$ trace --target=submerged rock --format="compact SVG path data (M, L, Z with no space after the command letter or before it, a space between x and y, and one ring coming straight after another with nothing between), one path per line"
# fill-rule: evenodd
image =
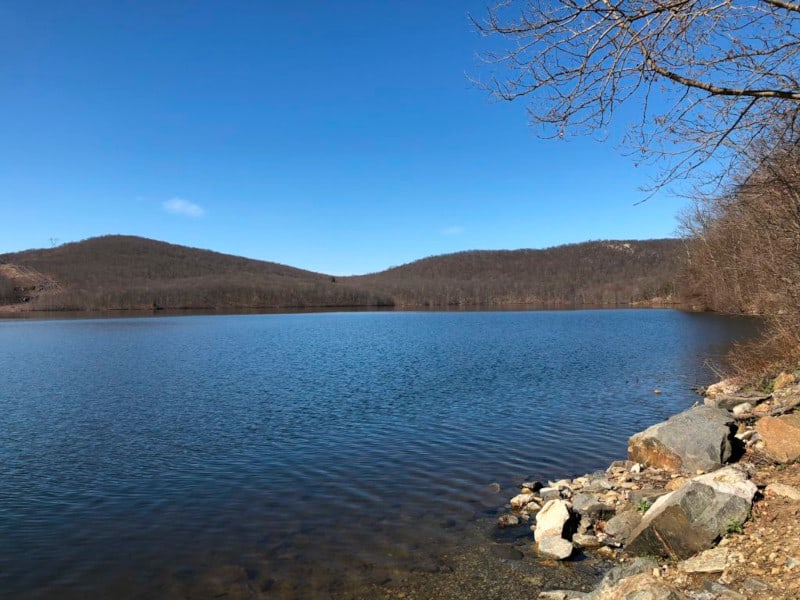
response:
M708 548L732 526L740 526L747 518L757 488L742 469L731 466L695 478L679 489L658 499L644 516L641 523L631 534L626 550L632 554L663 556L685 559Z
M519 517L515 515L507 514L499 517L498 520L498 527L503 528L513 527L519 525L520 521Z
M698 470L709 471L719 468L731 457L736 426L735 421L727 411L704 406L699 406L678 414L664 422L659 423L631 437L628 446L628 455L630 459L648 466L660 468L672 472L694 472Z

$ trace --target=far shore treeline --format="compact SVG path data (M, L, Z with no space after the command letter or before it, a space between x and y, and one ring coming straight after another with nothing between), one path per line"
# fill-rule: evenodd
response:
M131 236L109 235L51 248L0 255L0 303L4 310L61 311L95 311L161 309L263 310L304 308L347 307L458 307L523 305L537 307L612 306L676 302L676 287L685 254L684 241L673 239L638 241L595 241L540 250L469 251L428 258L373 274L344 277L316 273L274 263L243 258Z

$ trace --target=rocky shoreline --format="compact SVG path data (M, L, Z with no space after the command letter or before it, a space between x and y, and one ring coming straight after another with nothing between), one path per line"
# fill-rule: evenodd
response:
M605 470L570 479L544 482L526 481L498 519L498 528L531 528L537 554L544 559L563 561L586 556L617 561L593 592L561 589L540 592L539 600L728 600L746 598L800 598L800 583L793 583L800 571L800 543L791 535L800 512L800 427L800 386L794 373L781 373L763 390L743 390L738 382L729 379L705 389L704 402L630 437L627 460L614 462Z

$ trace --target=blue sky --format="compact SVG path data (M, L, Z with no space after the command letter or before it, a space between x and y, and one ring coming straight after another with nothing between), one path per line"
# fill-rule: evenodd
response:
M466 15L483 11L487 3L468 1L318 1L294 2L143 0L87 1L7 0L0 5L0 254L118 232L283 263L336 275L372 272L431 255L470 249L538 248L593 239L646 238L672 236L683 201L663 193L637 206L643 195L639 189L653 173L620 154L616 146L626 123L622 119L605 144L589 139L541 140L528 125L523 103L495 103L467 80L484 72L476 56L488 43L474 31Z

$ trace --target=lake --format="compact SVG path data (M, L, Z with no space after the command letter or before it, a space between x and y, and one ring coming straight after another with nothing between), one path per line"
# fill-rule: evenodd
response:
M265 598L392 597L406 590L434 590L442 598L468 581L477 598L538 577L525 594L552 581L597 578L591 562L553 567L536 560L524 531L501 537L494 526L497 514L522 480L568 477L596 470L625 455L628 436L697 402L692 388L716 380L705 359L720 357L732 341L753 335L754 321L667 310L591 310L524 312L391 312L0 321L0 596L14 598Z

